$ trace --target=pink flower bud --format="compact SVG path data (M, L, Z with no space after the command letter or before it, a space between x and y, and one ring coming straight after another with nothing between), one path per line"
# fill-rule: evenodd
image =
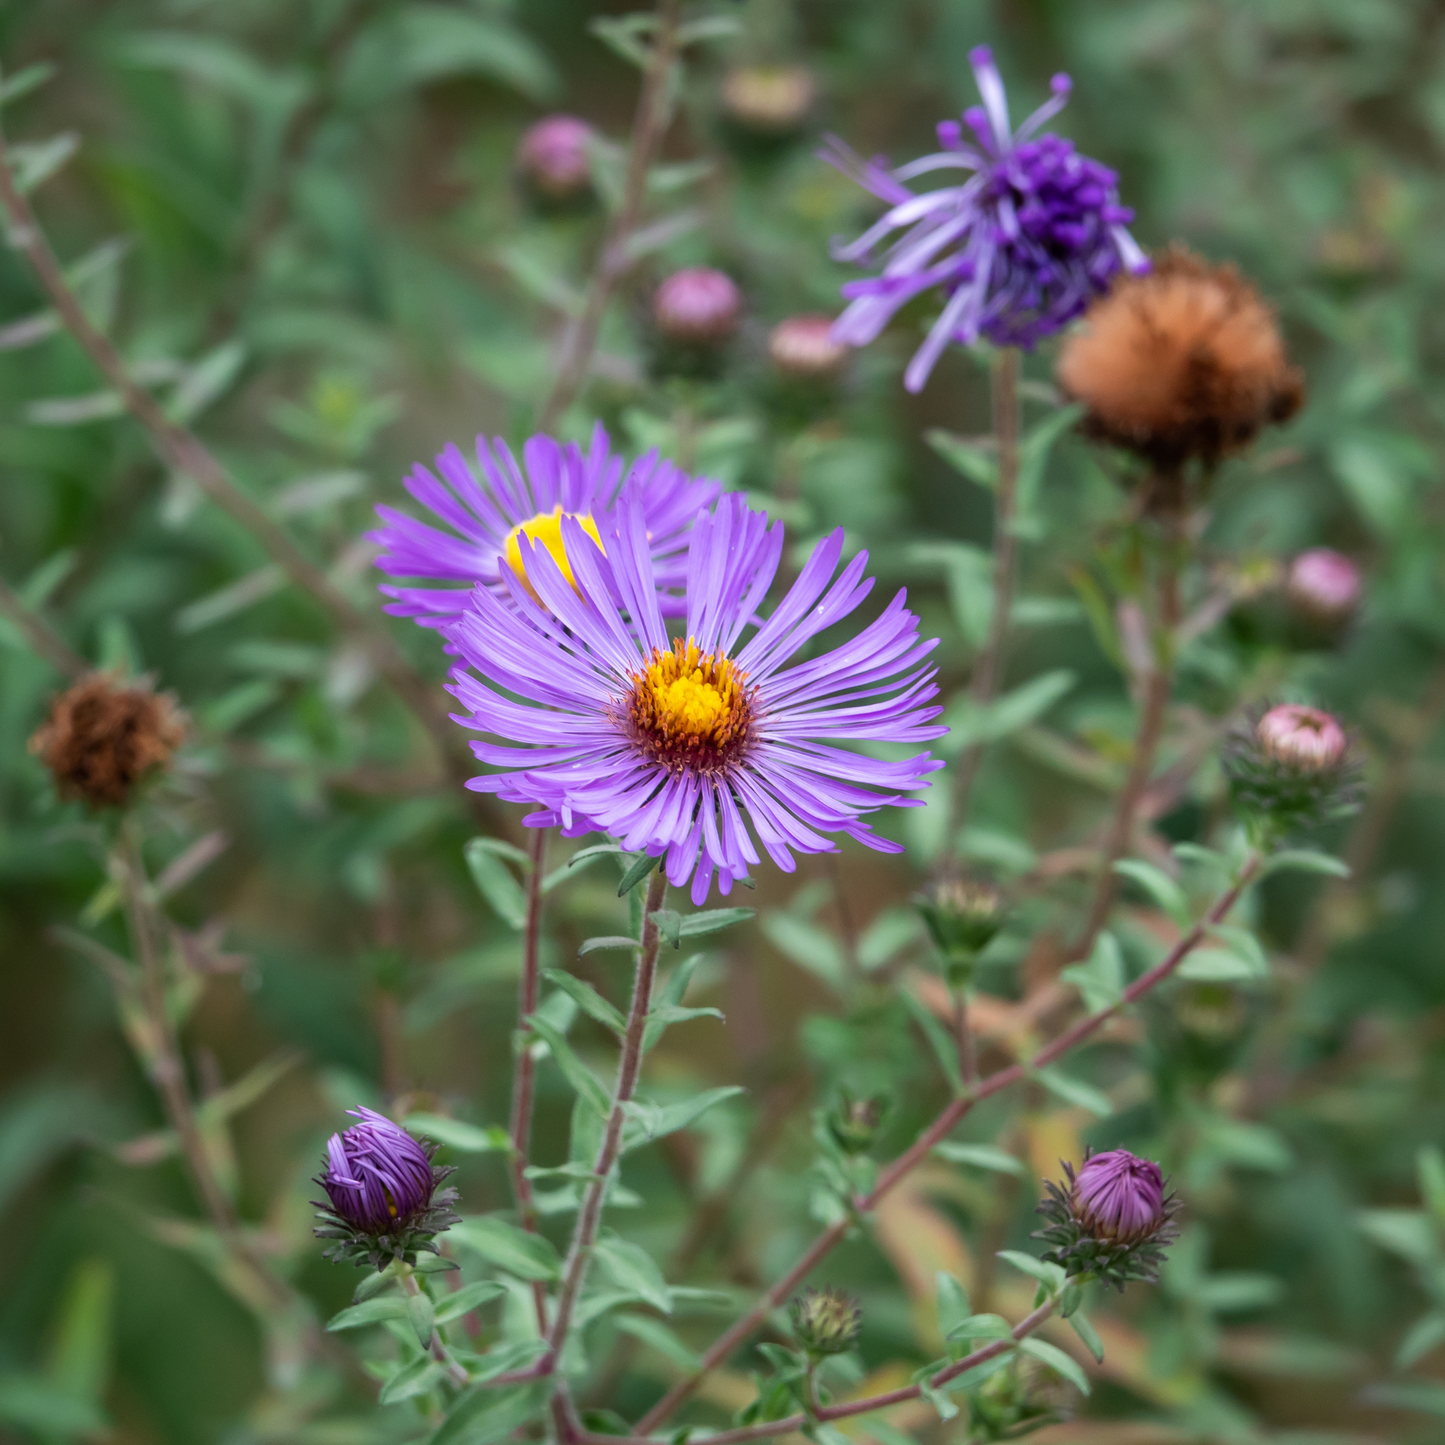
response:
M1301 610L1327 621L1342 621L1354 611L1359 602L1362 586L1361 570L1352 559L1331 549L1317 548L1303 552L1294 559L1288 575L1288 597Z
M654 299L654 318L661 334L670 341L692 345L716 343L726 340L736 330L741 310L741 294L732 279L718 270L705 267L683 269L668 277L659 288Z
M565 114L555 114L538 121L524 135L517 152L517 168L521 175L542 194L552 199L560 200L580 195L591 186L588 146L594 132L589 124L577 117Z
M1094 1238L1126 1243L1146 1238L1165 1221L1164 1184L1159 1165L1121 1149L1091 1156L1083 1164L1072 1184L1072 1204L1075 1217Z
M1273 761L1300 772L1317 773L1328 771L1341 764L1348 746L1347 735L1337 720L1322 710L1295 704L1282 704L1267 711L1256 725L1256 736L1262 752Z
M805 314L787 318L772 330L769 340L769 354L777 370L788 377L801 380L821 379L837 374L848 356L848 348L832 338L832 318L821 314Z

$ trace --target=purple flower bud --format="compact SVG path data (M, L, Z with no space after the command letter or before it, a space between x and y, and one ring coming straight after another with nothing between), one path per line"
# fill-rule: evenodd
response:
M770 358L779 372L788 377L801 380L821 379L835 375L847 359L849 348L832 338L832 318L821 314L806 314L786 318L771 331L768 347Z
M1327 548L1315 548L1299 554L1290 566L1287 587L1289 599L1302 611L1326 622L1342 622L1353 613L1358 604L1362 589L1361 572L1356 563L1345 555Z
M572 115L556 114L543 118L527 130L518 148L516 161L518 172L539 192L550 199L561 200L578 196L590 188L591 180L588 148L595 131L586 121Z
M718 270L705 267L683 269L668 277L659 288L654 299L654 318L661 334L670 341L691 345L719 343L731 336L737 326L741 309L741 294L732 279Z
M1121 1149L1088 1157L1073 1181L1071 1199L1075 1217L1094 1238L1125 1244L1141 1240L1155 1232L1165 1220L1163 1175L1157 1164Z
M1256 726L1256 735L1261 751L1271 760L1301 773L1323 773L1335 768L1343 761L1348 745L1347 735L1336 719L1322 710L1295 704L1283 704L1266 711Z
M392 1121L364 1107L347 1112L362 1121L328 1140L326 1166L319 1180L336 1215L359 1232L374 1235L399 1233L427 1211L431 1203L435 1180L429 1154L421 1144Z

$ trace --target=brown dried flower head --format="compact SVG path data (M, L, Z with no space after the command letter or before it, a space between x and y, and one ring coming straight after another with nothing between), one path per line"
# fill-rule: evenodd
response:
M1303 374L1289 362L1273 311L1232 265L1211 265L1176 244L1156 258L1151 272L1124 276L1088 310L1080 328L1063 344L1056 373L1064 393L1088 406L1085 428L1096 436L1140 453L1161 469L1173 469L1192 456L1211 462L1248 444L1264 426L1286 420L1298 410L1304 398Z
M185 737L184 717L169 694L157 694L146 681L126 683L113 673L101 672L88 674L54 699L47 719L31 738L28 746L53 774L61 797L82 799L93 809L126 804L135 786L150 772L167 764Z

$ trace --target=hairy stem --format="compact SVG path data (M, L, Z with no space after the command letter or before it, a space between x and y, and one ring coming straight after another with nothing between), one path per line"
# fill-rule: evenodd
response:
M0 206L7 220L12 244L25 254L66 329L118 393L127 409L148 431L157 450L169 466L192 477L210 499L248 531L293 583L312 595L340 627L363 642L375 666L426 729L460 782L471 772L431 685L416 672L389 634L371 617L359 609L331 580L325 569L310 560L280 525L238 485L214 455L193 432L173 421L162 407L134 378L113 341L89 322L26 197L17 187L6 142L0 133Z
M1142 682L1140 714L1127 778L1116 802L1104 844L1101 870L1084 928L1068 954L1070 962L1088 957L1107 921L1117 893L1118 879L1113 866L1127 855L1141 804L1147 791L1164 728L1174 678L1176 638L1181 618L1180 565L1182 558L1182 517L1171 515L1160 561L1157 589L1157 614L1152 664Z
M661 863L649 877L635 980L613 1098L602 1139L568 1253L549 1341L552 1356L559 1356L568 1335L573 1310L586 1275L601 1222L603 1206L612 1171L620 1156L627 1104L633 1098L642 1060L644 1036L661 940L655 916L662 906L668 884Z
M1016 550L1015 522L1019 460L1020 406L1019 395L1020 353L1015 347L1003 347L994 354L990 376L991 407L998 466L996 487L993 568L993 606L985 642L975 661L968 695L975 708L981 709L994 699L1001 673L1013 596ZM953 857L986 745L980 740L964 750L956 764L954 788L954 814L951 827L953 840L947 855Z
M537 1008L540 940L541 936L543 871L548 829L538 828L530 832L527 902L522 971L519 988L519 1033L516 1045L510 1124L511 1153L510 1168L513 1192L522 1225L527 1231L536 1232L539 1218L531 1184L526 1172L529 1163L534 1094L535 1061L532 1052L528 1019ZM546 1291L541 1281L534 1281L532 1289L539 1329L544 1336L547 1330Z
M977 1050L968 1015L968 989L964 986L959 986L953 990L953 1024L961 1079L966 1087L974 1084L978 1078Z
M670 76L677 52L682 0L659 0L658 23L632 129L621 202L605 230L581 314L565 331L553 386L538 414L539 429L549 431L579 394L590 368L602 322L615 284L634 263L628 246L641 214L651 162L665 132L670 114Z
M1054 1062L1100 1029L1105 1022L1166 979L1202 940L1208 928L1224 919L1255 875L1262 860L1258 854L1250 854L1231 885L1200 920L1180 938L1163 960L1126 988L1116 1002L1081 1019L1026 1062L1017 1063L982 1080L952 1101L907 1150L882 1171L872 1190L853 1201L856 1214L866 1214L932 1151L978 1102L1028 1078L1035 1071ZM820 1233L798 1263L708 1349L694 1372L675 1383L639 1423L637 1433L644 1434L660 1425L713 1368L723 1361L849 1232L851 1221L846 1218Z

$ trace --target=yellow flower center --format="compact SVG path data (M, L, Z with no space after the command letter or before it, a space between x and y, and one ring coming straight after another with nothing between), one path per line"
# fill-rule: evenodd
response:
M635 675L626 715L630 737L645 755L673 771L716 772L736 761L752 741L752 700L745 676L729 658L719 653L704 653L691 638L674 640L670 650L655 649L645 667Z
M526 575L519 538L525 536L536 546L543 546L554 560L568 583L576 589L576 581L566 554L562 533L562 522L565 515L578 522L586 533L601 546L600 536L594 518L590 514L564 513L559 503L550 513L540 513L508 532L504 547L505 561L533 597L541 601Z

